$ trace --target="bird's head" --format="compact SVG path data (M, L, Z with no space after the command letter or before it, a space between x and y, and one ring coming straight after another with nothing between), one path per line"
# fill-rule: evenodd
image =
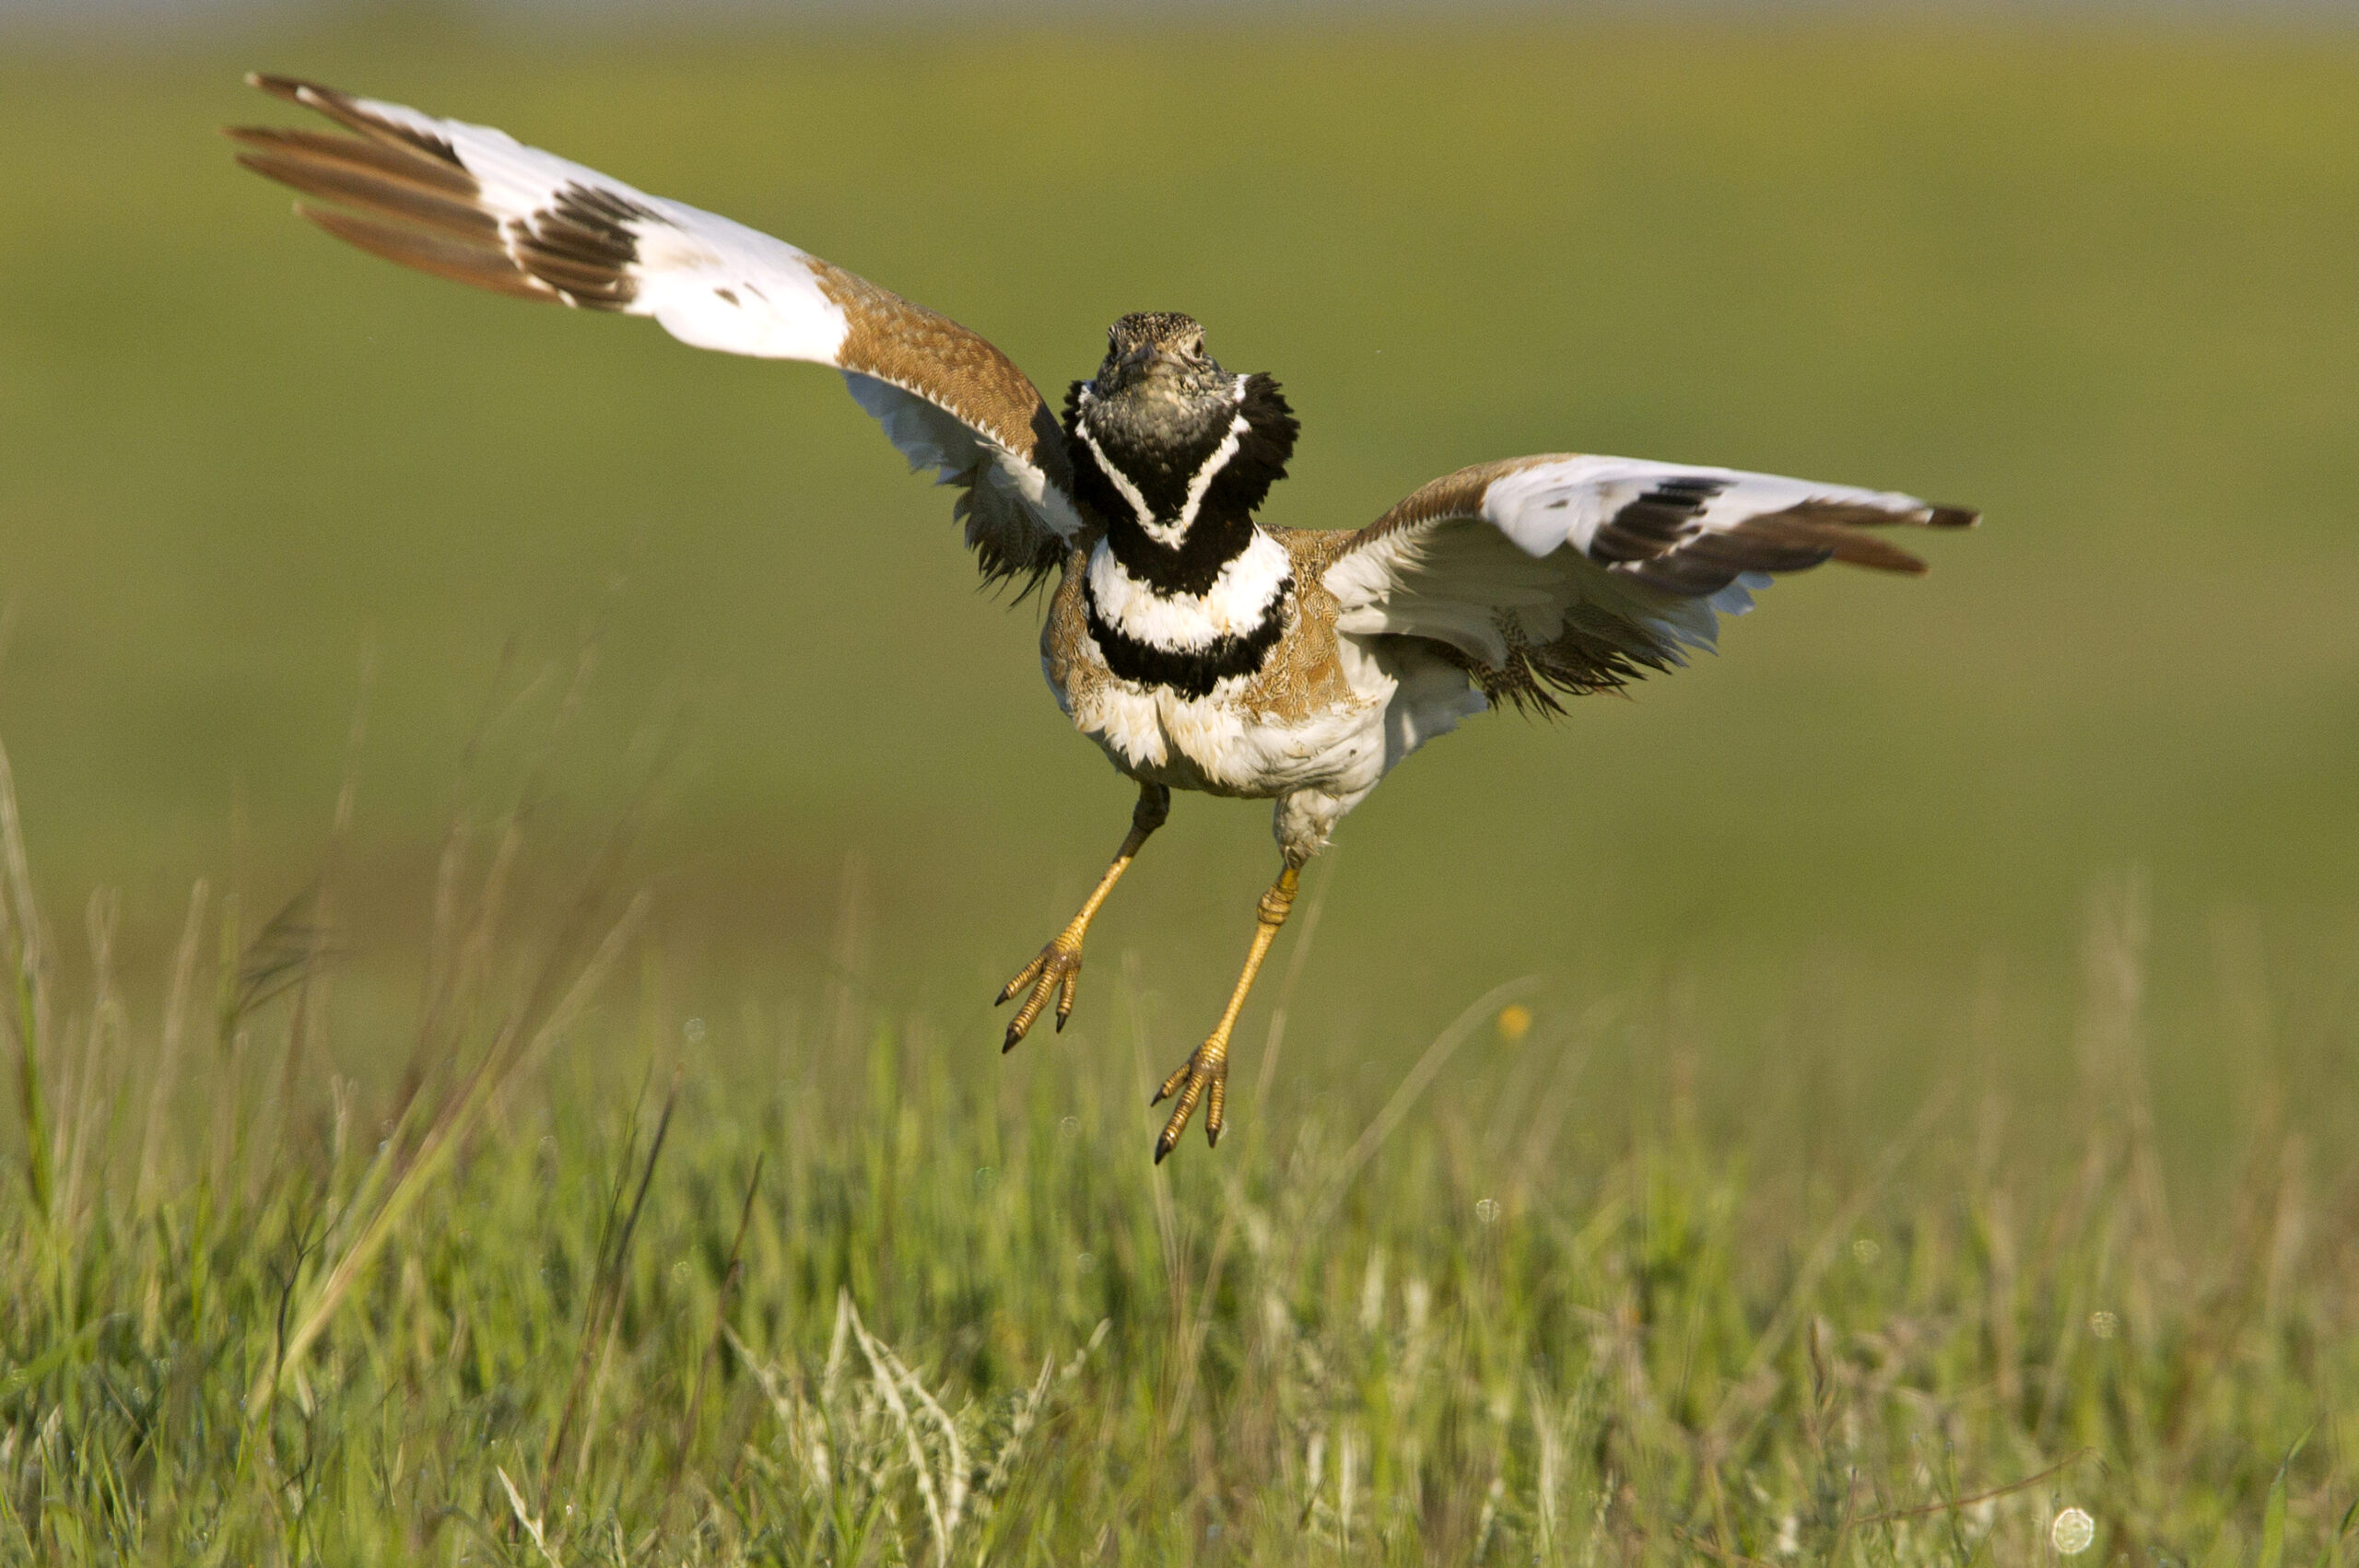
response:
M1160 404L1171 414L1209 413L1231 402L1232 379L1206 351L1203 329L1193 318L1179 312L1135 312L1119 319L1109 330L1107 354L1090 387L1100 401L1130 400L1144 404Z
M1152 532L1186 532L1200 509L1242 518L1252 510L1284 472L1298 428L1273 378L1227 373L1206 349L1203 326L1185 313L1157 311L1126 314L1109 329L1107 355L1094 379L1073 385L1065 415L1075 464L1095 504L1110 518L1139 521Z

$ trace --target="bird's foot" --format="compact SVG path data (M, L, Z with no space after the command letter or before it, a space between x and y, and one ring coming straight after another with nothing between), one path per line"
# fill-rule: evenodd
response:
M1228 1043L1225 1027L1197 1048L1187 1060L1166 1080L1151 1102L1151 1106L1178 1094L1177 1104L1156 1142L1155 1159L1158 1164L1175 1147L1201 1099L1206 1109L1205 1129L1208 1146L1216 1146L1223 1130Z
M1003 987L993 1005L1003 1004L1029 987L1029 992L1009 1023L1002 1050L1011 1050L1024 1038L1053 996L1055 1000L1055 1028L1061 1033L1071 1012L1083 964L1083 928L1078 922L1059 934Z

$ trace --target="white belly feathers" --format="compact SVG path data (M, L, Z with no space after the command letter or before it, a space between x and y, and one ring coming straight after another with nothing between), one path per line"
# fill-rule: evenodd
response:
M1385 701L1379 692L1292 720L1253 713L1238 698L1244 681L1226 681L1206 697L1191 698L1165 689L1144 689L1111 681L1077 699L1071 711L1074 725L1097 742L1120 769L1144 780L1215 794L1266 799L1309 787L1356 792L1372 786L1386 766Z

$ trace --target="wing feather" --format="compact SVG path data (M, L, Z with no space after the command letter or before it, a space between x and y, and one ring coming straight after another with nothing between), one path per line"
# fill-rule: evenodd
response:
M332 206L299 203L298 213L352 245L408 267L511 297L651 318L694 347L832 365L910 463L965 491L957 509L987 578L1037 579L1058 566L1087 522L1073 497L1061 427L1035 386L995 347L973 332L785 242L712 214L647 193L492 130L284 77L249 76L262 91L322 113L350 135L289 127L231 127L242 165Z
M1914 575L1926 569L1920 559L1866 531L1896 523L1944 528L1972 525L1978 514L1906 496L1710 467L1688 467L1630 459L1556 454L1473 465L1423 486L1342 546L1321 579L1342 604L1338 631L1364 638L1407 637L1438 644L1490 700L1555 709L1555 693L1610 689L1638 674L1684 663L1686 650L1714 647L1719 615L1741 614L1773 576L1832 560Z

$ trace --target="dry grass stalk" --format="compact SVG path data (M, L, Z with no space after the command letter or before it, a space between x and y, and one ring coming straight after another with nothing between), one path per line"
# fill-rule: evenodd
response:
M158 1051L154 1066L147 1114L142 1135L133 1208L135 1213L145 1214L154 1194L165 1118L185 1042L186 1024L209 894L209 884L200 878L192 887L188 910L173 966L161 1024Z
M2083 1106L2102 1138L2117 1143L2128 1174L2130 1197L2135 1208L2142 1291L2158 1293L2178 1289L2183 1281L2154 1126L2144 1045L2144 1009L2147 958L2152 929L2149 880L2142 868L2134 868L2092 895L2083 953L2086 1000L2079 1039Z
M72 1084L73 1109L66 1126L58 1130L65 1177L59 1212L67 1225L76 1225L81 1213L83 1176L95 1144L102 1148L111 1143L120 1103L104 1120L94 1113L102 1086L109 1079L112 1059L121 1052L125 1024L122 1003L116 992L113 951L120 909L120 897L102 888L94 892L85 911L91 954L91 1009L84 1035L84 1050Z
M591 1384L593 1365L602 1387L617 1323L628 1254L676 1106L681 1079L675 1071L649 1146L637 1188L628 1211L619 1206L637 1132L635 1122L626 1138L624 1157L608 1207L605 1229L601 1238L598 1266L573 1377L544 1460L543 1502L547 1506L584 1387L593 1393L581 1446L585 1463L599 1411L598 1387Z
M938 1563L947 1564L963 1494L955 1491L947 1511L899 1387L900 1378L908 1376L867 1331L847 1290L839 1293L839 1311L872 1370L875 1387L907 1445L908 1454L933 1535ZM952 1487L963 1487L962 1464L953 1447Z
M299 974L288 1027L288 1044L281 1076L281 1105L293 1105L303 1064L313 1039L323 1030L328 981L324 970L334 924L336 886L356 807L361 753L366 735L376 667L374 646L364 650L353 720L348 732L346 763L311 910L310 943Z
M563 1568L562 1562L547 1539L542 1519L529 1513L514 1482L503 1468L495 1467L495 1472L506 1493L515 1519L551 1568Z
M27 1179L33 1212L46 1223L53 1211L54 1189L52 1137L42 1077L49 1056L49 1011L46 955L30 877L12 770L5 745L0 745L0 956L7 960L13 1004L8 1014L18 1047L19 1105L27 1144Z
M275 1394L284 1370L299 1362L412 1205L461 1143L499 1082L494 1067L513 1061L510 1038L522 1028L521 1014L496 1038L423 1135L414 1156L397 1176L353 1241L309 1297L279 1355L258 1375L245 1402L250 1420L259 1416ZM536 1034L536 1038L562 1034L603 984L643 920L647 903L644 894L636 896ZM389 1140L380 1164L393 1157L397 1140Z
M1477 999L1435 1037L1383 1107L1330 1174L1319 1198L1309 1207L1309 1223L1314 1226L1327 1216L1387 1138L1398 1128L1427 1087L1459 1048L1479 1025L1493 1019L1503 1006L1541 988L1540 977L1524 976L1501 983Z
M738 1222L715 1298L712 1328L707 1340L705 1352L698 1359L690 1395L683 1412L680 1433L662 1516L667 1522L687 1467L691 1446L698 1426L708 1374L720 1351L729 1301L742 1271L742 1251L760 1185L764 1155L757 1153L748 1182Z

